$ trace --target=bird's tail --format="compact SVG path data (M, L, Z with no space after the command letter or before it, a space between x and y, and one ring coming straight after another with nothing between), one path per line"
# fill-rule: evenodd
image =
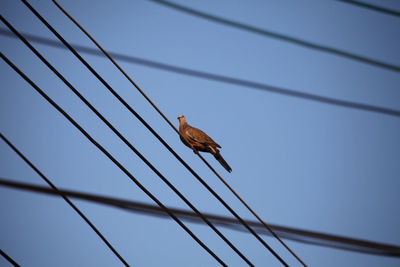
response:
M218 152L214 154L215 159L220 162L221 165L229 172L233 171L232 170L230 166L228 164L224 159L220 153Z

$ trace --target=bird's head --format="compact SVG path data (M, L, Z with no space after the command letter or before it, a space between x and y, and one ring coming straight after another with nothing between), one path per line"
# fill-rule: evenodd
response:
M179 120L180 125L184 125L186 123L186 119L185 119L184 115L180 115L176 118Z

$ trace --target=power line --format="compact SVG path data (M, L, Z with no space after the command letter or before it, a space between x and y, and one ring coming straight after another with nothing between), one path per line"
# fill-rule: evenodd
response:
M130 63L136 64L180 74L219 82L256 89L289 96L313 101L337 106L372 112L375 113L400 117L400 110L393 109L338 99L317 95L284 88L277 87L257 82L226 76L190 69L168 64L132 56L114 52L108 52L109 55L116 59ZM30 41L58 48L66 49L60 42L27 33L22 34ZM80 52L97 56L104 56L102 52L92 48L75 44L72 47ZM4 29L0 29L0 35L16 38L16 36Z
M70 14L57 3L57 1L53 0L56 5L76 26L81 29L81 30L111 61L121 72L153 107L164 119L180 137L184 139L184 138L175 127L169 120L161 111L141 89L119 65L101 46ZM217 176L228 188L246 207L271 233L303 266L307 266L301 259L301 258L292 251L273 231L255 212L233 189L211 166L199 153L196 153L201 159Z
M1 249L0 250L0 255L1 255L11 264L15 267L20 267L20 265L15 261Z
M69 200L66 195L62 194L54 184L35 166L24 154L20 151L0 132L0 137L17 155L37 173L46 183L66 201L81 217L92 229L115 255L121 261L124 266L129 266L125 259L121 256L111 244L102 234L88 218L84 215L82 211ZM3 59L3 54L1 54Z
M44 18L31 6L25 0L21 0L46 26L72 53L90 70L95 77L99 79L99 80L127 109L146 126L147 129L162 143L175 157L180 158L160 136L148 125L146 121L141 118L139 114L130 107L112 88L74 49ZM274 257L278 259L284 266L288 266L286 262L250 227L246 223L219 195L215 193L215 191L196 174L194 172L182 159L180 159L181 163L185 165L186 168L194 174L197 179L229 210L253 235L268 251L272 253ZM204 161L206 160L199 154L197 154ZM168 122L168 120L164 115L164 117ZM176 130L170 122L171 126Z
M341 2L342 2L353 5L358 7L365 8L370 10L388 15L394 16L396 17L400 17L400 12L395 10L382 7L371 4L368 3L355 0L335 0Z
M209 13L202 12L188 7L167 1L163 0L148 0L153 2L172 9L214 22L256 34L272 38L291 43L311 49L317 50L339 56L360 62L374 66L398 72L400 72L400 66L373 59L331 47L326 46L290 36L267 30L266 30L249 25L237 22L216 16Z
M72 124L94 145L101 151L116 165L146 194L164 210L203 248L216 260L223 266L228 266L209 248L184 224L171 212L166 208L164 204L160 201L138 181L123 165L112 156L109 152L96 141L74 120L56 103L42 90L31 80L2 53L1 54L2 59L12 68L27 82L43 97L66 118Z
M375 242L313 231L270 224L270 227L281 236L287 239L299 242L356 252L378 255L383 256L400 257L400 246ZM89 201L96 204L105 205L126 211L160 218L169 218L168 214L158 206L140 202L98 195L62 189L62 193L72 198ZM59 194L50 188L24 183L16 182L0 178L0 186L31 192L58 196ZM232 230L246 232L241 223L234 218L207 213L203 212L204 215L215 224ZM168 207L168 209L184 221L203 224L203 221L197 214L187 210ZM246 222L254 228L258 233L266 235L271 235L260 222L246 220Z
M53 3L74 23L109 59L128 80L142 95L153 107L163 118L171 127L181 138L185 139L170 121L144 92L119 65L102 47L84 28L84 27L79 24L57 1L53 0ZM292 251L273 231L255 212L233 189L211 166L200 154L201 153L196 153L201 159L217 176L228 188L246 207L271 233L303 266L307 266L301 259L301 258ZM284 264L280 259L278 255L267 245L268 250L274 255ZM251 228L248 229L251 230Z
M302 265L306 267L307 266L303 260L281 239L272 229L245 201L227 182L201 155L200 157L201 159L211 170L219 179L235 196L256 218L272 235L275 238L299 261Z
M147 123L127 102L123 100L104 79L89 65L60 34L25 0L21 0L44 25L75 55L92 73L123 105L137 118L138 118L143 125L155 136L156 136L159 141L163 143L166 148L177 157L178 156L180 158L158 134ZM252 229L245 222L215 191L196 174L196 178L223 204L236 218L243 223L243 224L263 246L275 256L283 265L288 266L286 262ZM181 158L181 163L184 163L187 168L190 168L186 163L185 164Z
M101 119L132 151L168 186L176 194L196 213L202 218L209 227L245 261L249 266L254 266L241 252L241 251L234 246L212 223L208 221L192 203L163 175L133 146L102 114L85 98L84 98L74 86L58 71L19 33L8 21L3 18L0 18L3 22L13 33L17 35L24 44L46 65L50 70L56 74L58 78L62 80L67 87L83 102L95 113L97 117Z

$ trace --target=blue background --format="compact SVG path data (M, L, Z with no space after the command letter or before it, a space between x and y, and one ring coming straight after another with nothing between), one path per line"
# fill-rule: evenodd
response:
M400 218L398 205L400 201L400 119L396 117L329 105L258 90L195 78L122 62L123 67L177 127L177 115L184 114L190 124L205 131L222 146L222 154L234 170L230 175L209 155L204 155L264 220L271 223L400 245ZM172 10L145 0L99 1L59 1L107 50L216 74L231 76L285 88L400 110L400 77L399 73L221 25ZM7 65L0 63L2 87L0 98L0 130L59 187L153 203L125 175ZM176 2L229 19L395 64L400 65L400 19L335 1L181 1ZM83 221L62 199L0 188L0 247L23 266L119 266L120 262ZM217 266L216 262L173 221L139 215L81 201L74 201L132 266ZM160 144L67 50L33 44L59 70L166 176L202 211L230 215ZM137 177L153 193L169 206L187 208L83 103L17 39L0 36L1 50L8 57L64 108ZM196 156L182 144L174 132L107 59L82 54L95 68L224 199L244 218L254 218ZM400 266L400 259L351 252L286 241L310 266ZM19 30L51 39L55 38L20 1L4 0L0 2L1 14ZM49 1L32 1L33 6L71 43L94 47L91 42ZM0 177L43 185L42 181L4 142L0 142ZM249 234L219 228L258 266L280 266L278 261ZM243 261L207 226L188 223L189 227L230 266L244 266ZM273 238L264 238L291 266L299 263ZM400 3L394 0L369 2L400 10ZM0 266L7 266L7 262L0 257Z

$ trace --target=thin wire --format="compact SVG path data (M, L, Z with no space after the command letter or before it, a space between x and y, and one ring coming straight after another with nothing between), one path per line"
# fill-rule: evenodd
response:
M257 219L261 224L265 226L272 235L290 252L303 266L307 266L303 260L291 249L289 247L272 229L244 200L226 181L199 153L199 156L201 159L212 171L219 179L220 181L224 183L227 188L237 197L240 201Z
M256 89L289 96L337 106L372 112L375 113L400 117L400 110L393 109L371 105L327 97L283 88L276 87L265 84L247 80L200 71L176 66L159 62L136 57L114 52L108 52L109 55L116 59L127 62L140 65L189 76L225 83ZM60 42L27 33L22 34L30 41L58 48L66 49L66 47ZM75 44L71 45L71 46L78 51L97 56L105 56L102 52L92 48ZM0 29L0 35L16 38L15 35L4 29Z
M181 67L176 66L127 55L114 52L108 52L109 55L116 59L135 64L142 65L171 72L194 77L230 84L252 88L290 96L294 97L333 105L378 113L393 116L400 117L400 110L391 109L377 106L348 101L306 93L288 89L276 87L256 82L236 78L232 77L219 75ZM66 49L60 42L27 33L22 34L30 41L58 48ZM97 56L104 56L103 52L88 47L75 44L71 45L78 51ZM16 38L15 35L4 29L0 29L0 35Z
M94 145L100 150L116 165L146 194L163 209L201 246L215 259L223 266L228 266L210 249L184 224L170 211L166 207L161 201L160 201L138 181L123 165L112 156L109 152L96 141L74 120L56 103L46 94L31 80L19 69L2 53L0 53L3 60L12 68L24 79L43 97L66 118L72 124Z
M53 0L53 2L71 21L90 39L102 52L118 69L129 81L140 93L164 119L176 132L179 136L180 135L179 131L177 131L175 127L161 111L152 101L145 93L133 80L119 65L92 36L66 11L57 1Z
M0 132L0 138L27 164L54 190L71 206L102 240L107 246L118 258L122 263L122 264L126 266L130 266L126 261L116 250L106 238L102 234L89 219L85 216L81 210L70 201L66 195L59 191L57 187L27 158L24 154L20 151ZM2 57L3 59L3 53Z
M146 128L150 130L154 136L156 136L159 141L163 143L166 148L178 158L180 158L164 140L148 125L146 121L141 118L139 114L125 101L112 88L76 51L46 20L25 0L21 0L46 26L64 45L68 47L68 48L99 80L135 117L139 119ZM223 204L251 233L255 236L255 238L285 266L289 265L248 225L245 222L215 191L196 174L196 178ZM185 162L187 168L190 168ZM179 160L183 163L182 159ZM192 175L194 172L192 169ZM172 127L174 125L170 124Z
M1 17L2 22L15 34L16 34L23 43L45 64L50 70L56 74L58 78L62 80L67 87L83 102L95 113L97 117L101 119L133 152L165 183L196 213L200 216L209 227L219 236L250 266L254 266L240 251L204 216L183 194L144 157L123 135L101 114L86 98L82 96L76 88L56 69L23 37L8 21Z
M15 267L20 267L20 265L15 261L1 249L0 250L0 255L1 255L11 264Z
M270 224L274 231L280 232L285 239L290 239L299 242L351 251L366 253L384 256L400 257L400 246L358 239L312 231ZM169 218L168 214L158 206L141 202L75 191L70 190L58 189L64 194L72 198L88 201L92 203L118 208L127 211L156 217ZM37 193L58 196L59 194L50 188L3 179L0 176L0 186ZM237 231L247 231L235 218L202 212L205 216L216 224ZM188 210L168 207L169 210L183 220L195 223L204 223L197 214ZM252 226L261 234L271 235L260 222L253 221L247 221L248 224Z
M164 6L176 10L217 23L232 27L249 32L260 35L265 36L294 44L308 48L332 54L353 60L374 66L398 72L400 72L400 66L384 62L366 57L327 46L321 45L297 38L275 32L263 29L215 16L211 14L203 12L181 5L167 1L163 0L148 0L153 2Z
M369 9L370 10L388 15L394 16L396 17L400 17L400 12L395 10L382 7L371 4L368 3L355 0L335 0L341 2L342 2L356 6L363 8Z
M156 110L164 119L175 131L179 135L183 138L173 124L169 120L141 89L119 65L85 29L65 10L54 0L52 0L59 9L89 38L110 60L121 72L134 86L145 98ZM307 266L296 253L287 246L259 216L255 212L233 189L215 170L200 154L201 153L196 153L201 159L230 190L246 207L271 233L303 266Z

